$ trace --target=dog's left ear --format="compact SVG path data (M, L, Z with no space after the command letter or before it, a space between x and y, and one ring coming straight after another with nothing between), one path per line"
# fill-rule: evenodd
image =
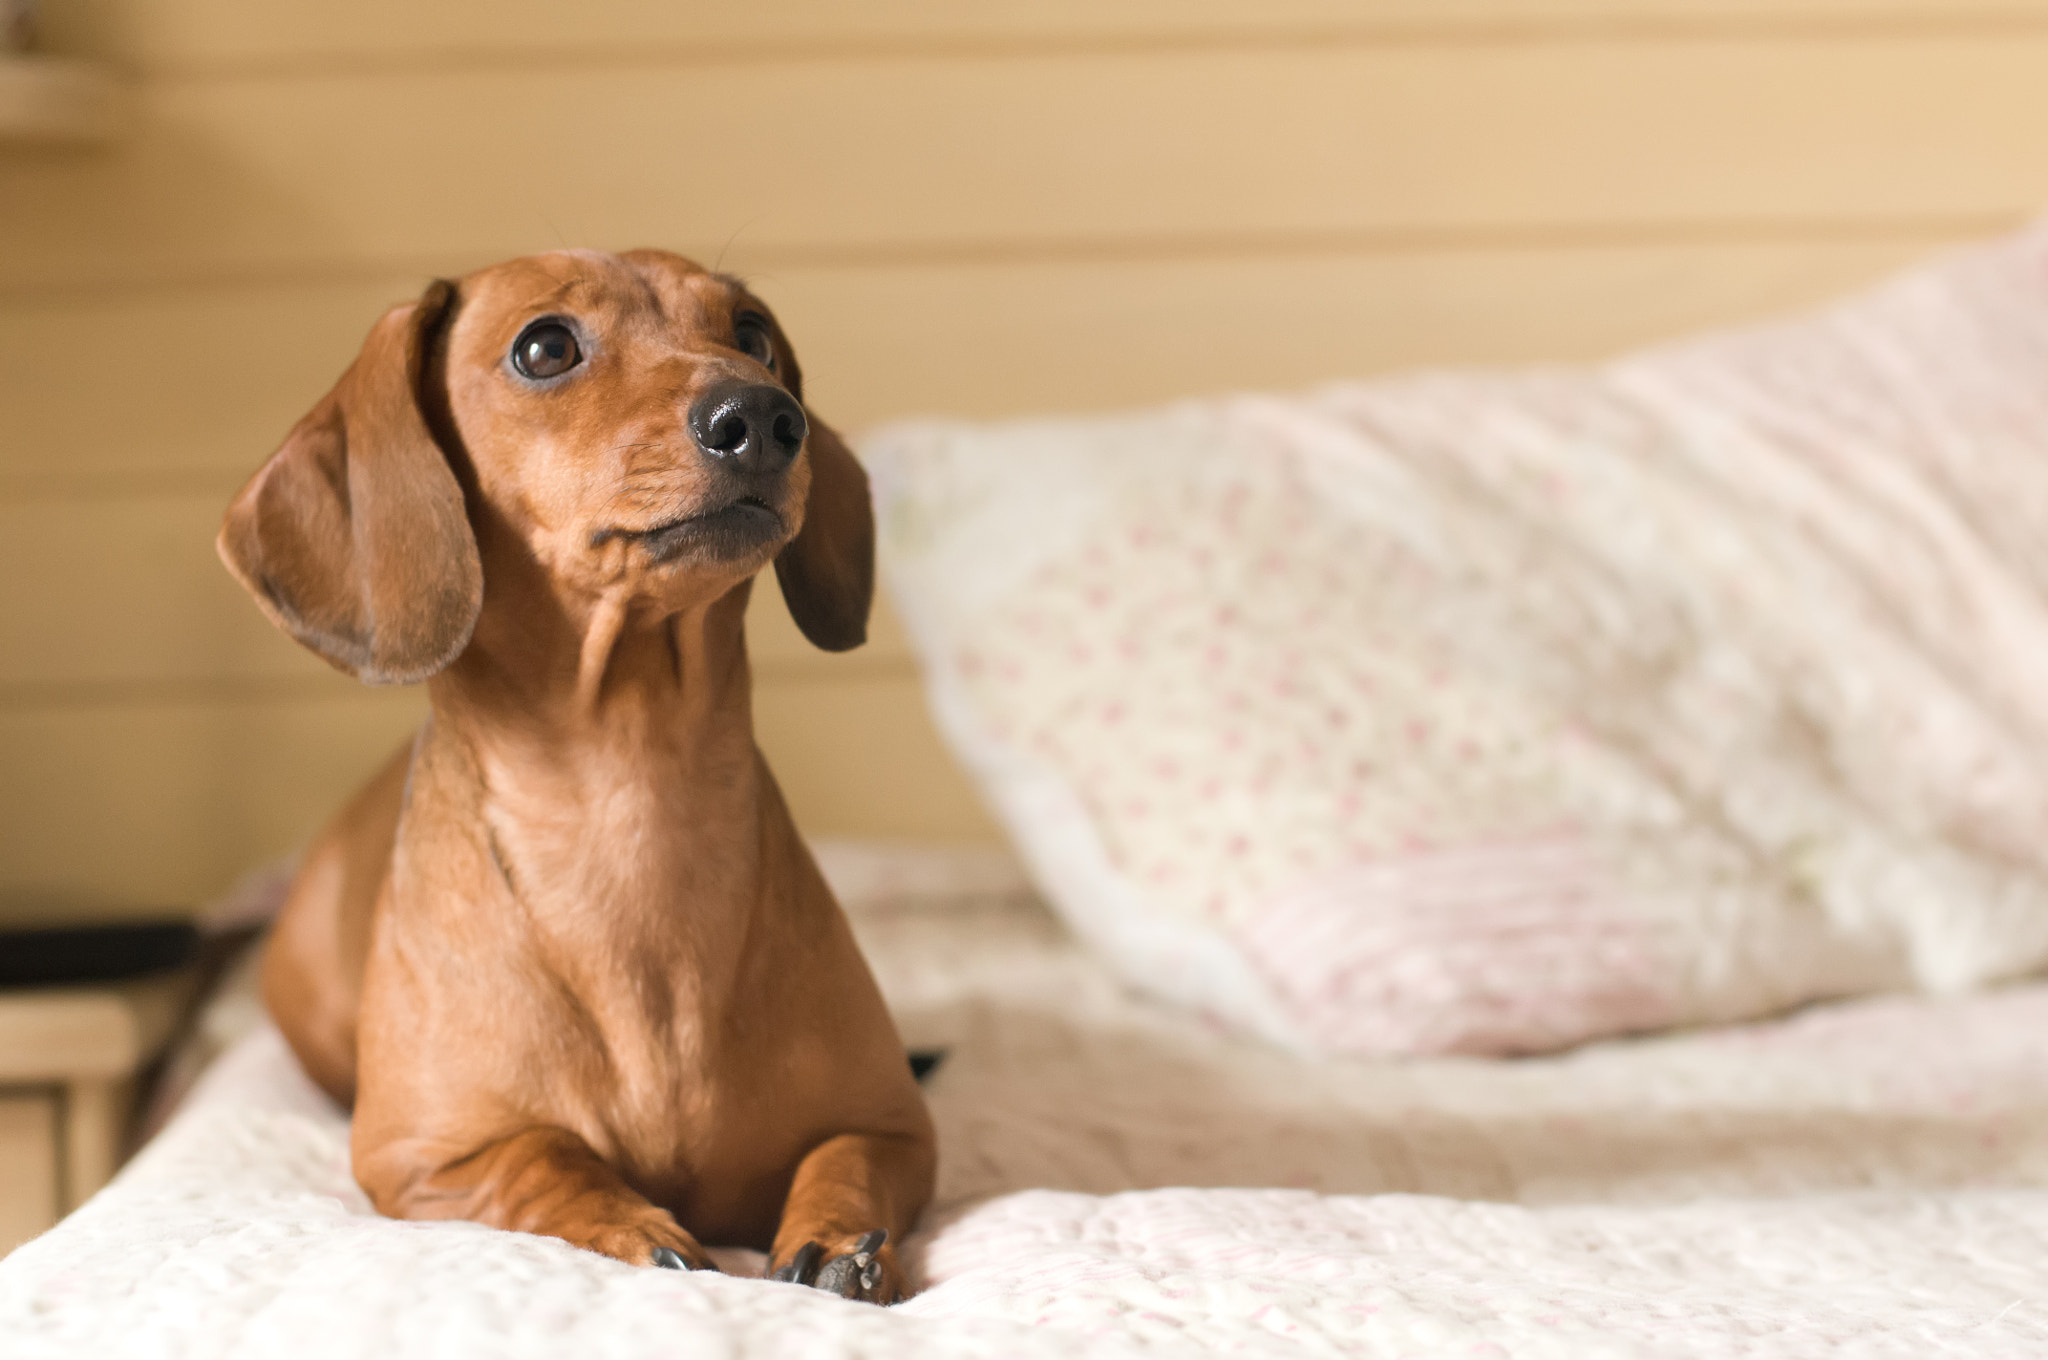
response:
M867 476L846 445L835 432L813 417L806 440L811 476L801 532L776 556L775 568L787 607L804 635L818 648L838 653L864 643L873 590L874 558L874 523Z

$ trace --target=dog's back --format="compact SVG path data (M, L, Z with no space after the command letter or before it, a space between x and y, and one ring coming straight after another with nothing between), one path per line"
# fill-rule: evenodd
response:
M266 1005L309 1075L340 1105L353 1105L356 1087L356 1032L373 910L388 881L412 748L410 741L355 795L305 852L271 936L263 964L262 985Z

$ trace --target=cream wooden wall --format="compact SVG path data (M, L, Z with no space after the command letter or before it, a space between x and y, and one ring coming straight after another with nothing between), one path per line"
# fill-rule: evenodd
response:
M107 153L0 152L0 915L55 891L133 908L196 902L299 839L417 720L418 694L365 690L269 631L214 561L209 541L223 501L344 365L374 315L437 274L556 244L675 247L749 274L795 335L821 413L855 428L895 415L1101 408L1223 388L1285 386L1421 363L1569 359L1825 296L1945 243L2007 227L2048 201L2048 0L707 0L364 0L320 6L261 0L45 0L51 47L117 61L133 76L133 135ZM924 719L912 663L888 618L874 646L844 659L810 654L771 607L756 626L761 734L808 829L933 836L994 834Z

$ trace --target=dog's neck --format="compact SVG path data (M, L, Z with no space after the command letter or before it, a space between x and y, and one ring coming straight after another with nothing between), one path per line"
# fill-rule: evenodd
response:
M750 735L749 677L743 623L752 583L744 580L721 594L665 610L623 589L592 594L563 595L544 591L510 592L502 609L488 597L471 643L460 658L428 686L438 711L457 714L486 741L495 732L558 743L602 743L643 724L680 734L682 728L702 728L706 736Z
M729 935L766 890L761 871L763 797L773 797L753 744L750 683L743 629L749 581L700 602L665 612L621 594L565 594L529 579L487 598L475 635L461 658L429 683L434 725L428 739L471 768L478 804L460 815L475 819L507 886L530 916L581 932L595 916L630 940L646 931L684 928L695 934ZM486 581L504 581L518 566L486 560Z

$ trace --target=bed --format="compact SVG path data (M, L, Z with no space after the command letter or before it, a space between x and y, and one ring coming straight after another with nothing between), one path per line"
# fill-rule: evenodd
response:
M1880 997L1743 1026L1601 1043L1550 1059L1374 1061L1291 1057L1129 992L1043 908L999 852L849 842L820 849L911 1046L947 1050L927 1089L943 1146L938 1198L908 1248L921 1293L887 1311L753 1278L759 1257L726 1251L721 1275L640 1271L548 1240L465 1225L393 1222L374 1215L348 1173L345 1117L306 1081L241 981L215 1001L205 1031L226 1045L161 1132L100 1196L0 1265L0 1328L10 1356L424 1356L1357 1354L1395 1356L2039 1356L2048 1341L2048 985L2017 986L1958 999Z
M2033 1356L2048 1353L2048 982L2048 857L2039 844L2048 629L2048 224L1929 265L1818 315L1570 372L1445 375L1089 421L907 428L869 442L891 585L913 628L941 720L1004 817L1025 863L996 848L822 840L817 848L911 1047L945 1052L927 1087L942 1149L937 1197L905 1249L918 1294L887 1311L760 1279L759 1255L725 1250L720 1274L638 1270L542 1237L377 1217L350 1176L346 1116L308 1083L255 999L247 960L210 1003L162 1104L163 1128L106 1191L0 1264L0 1330L10 1356L1010 1355ZM1375 542L1426 525L1457 570L1393 572ZM239 920L281 892L274 873L223 908ZM1511 742L1486 735L1484 704L1527 728ZM1556 780L1607 741L1590 784ZM1357 837L1380 807L1397 835ZM1610 1005L1613 977L1650 981ZM1573 873L1543 877L1567 840ZM1180 532L1193 556L1151 553Z

